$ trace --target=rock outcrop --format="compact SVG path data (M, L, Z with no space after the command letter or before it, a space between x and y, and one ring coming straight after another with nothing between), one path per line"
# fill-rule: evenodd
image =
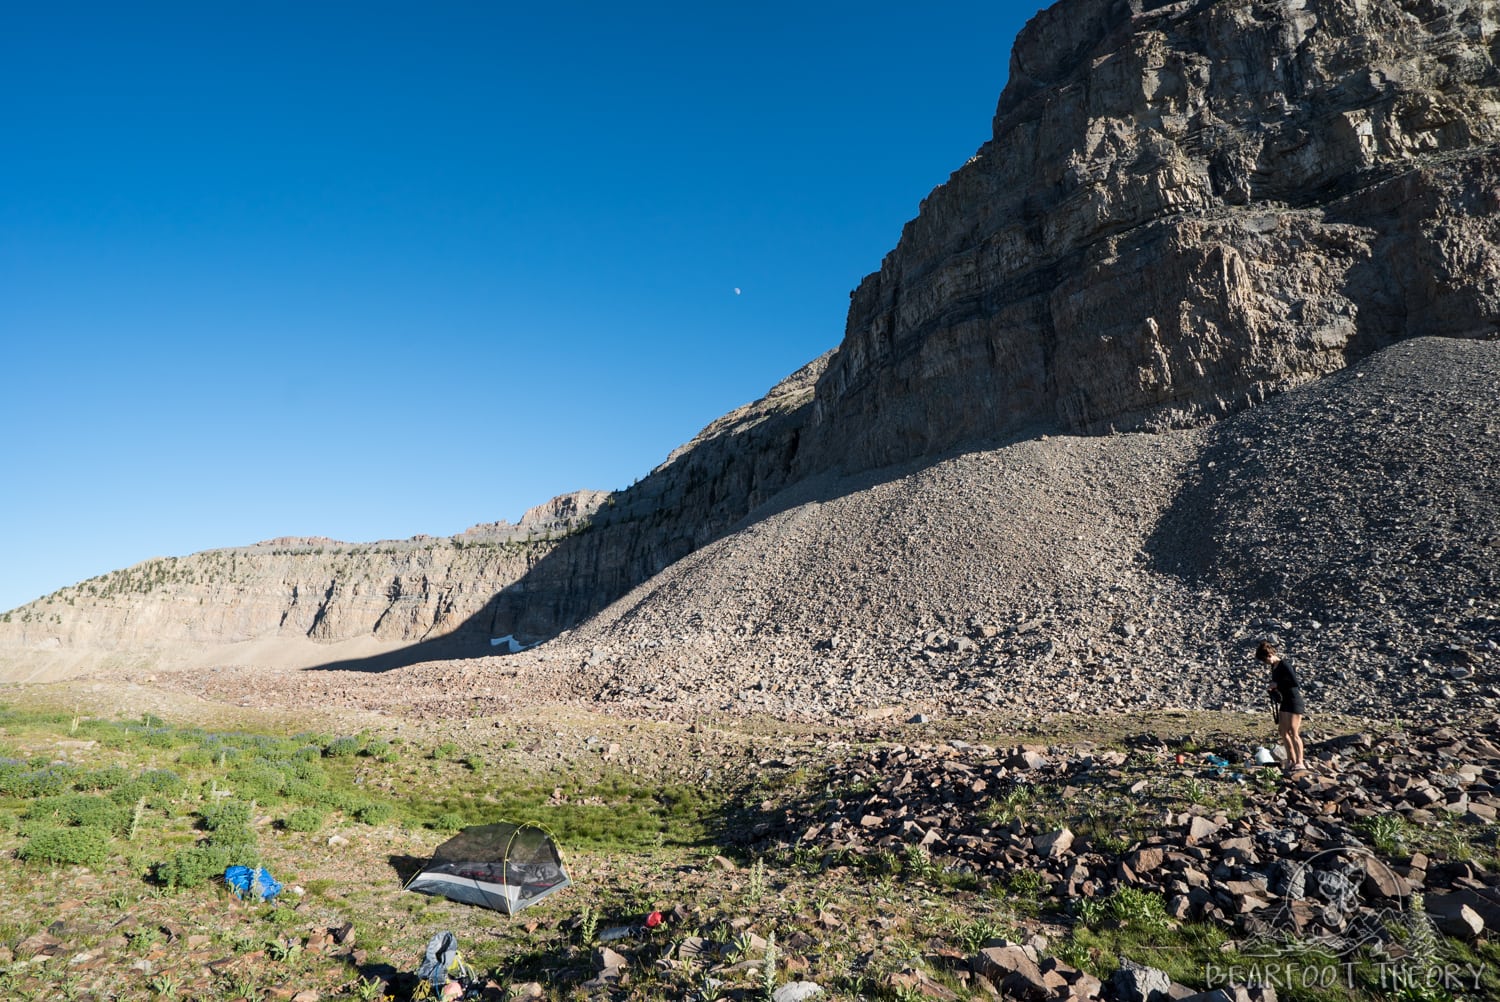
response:
M835 351L751 408L755 433L742 435L743 410L717 423L641 484L624 505L640 533L602 533L540 565L536 573L498 598L496 620L544 636L572 625L723 532L784 486L933 458L956 446L994 444L1040 430L1085 433L1198 425L1340 369L1399 340L1415 336L1494 337L1500 319L1500 77L1495 60L1496 4L1353 0L1249 5L1066 0L1036 16L1018 38L989 143L926 200L891 255L854 293L844 340ZM764 425L768 402L793 398ZM801 384L817 378L810 403Z
M1473 831L1493 822L1500 805L1489 784L1500 772L1500 719L1471 718L1463 729L1447 727L1384 735L1365 733L1311 745L1315 773L1253 765L1254 745L1221 734L1207 739L1221 753L1190 751L1178 757L1153 738L1136 740L1131 752L1085 747L994 747L963 743L895 745L851 756L839 772L844 786L811 803L767 804L762 821L746 824L745 842L877 858L881 852L904 854L906 863L994 875L1000 881L1022 872L1036 878L1021 891L1073 911L1085 925L1113 920L1105 906L1125 888L1151 892L1154 915L1132 914L1131 922L1193 920L1240 934L1239 955L1267 959L1286 956L1288 941L1317 944L1334 955L1377 944L1403 958L1415 922L1433 921L1455 938L1473 940L1500 921L1500 877L1476 862L1418 850L1424 839L1459 823ZM774 760L770 771L796 769L798 761Z
M990 142L927 199L891 254L854 294L845 337L820 382L798 469L866 468L933 454L962 441L1038 426L1086 432L1196 424L1329 372L1396 340L1415 335L1494 336L1497 328L1500 204L1500 80L1495 63L1496 6L1492 3L1343 0L1232 4L1066 0L1037 15L1018 36Z
M484 541L497 537L512 541L521 538L534 539L551 535L568 534L588 527L601 507L612 502L610 491L582 490L555 497L526 511L518 523L513 525L504 520L476 525L464 531L459 538Z
M25 650L157 651L177 647L208 647L275 637L300 637L326 644L367 637L389 644L414 643L457 632L465 632L478 653L492 634L482 613L495 593L520 578L570 534L582 530L606 494L588 491L563 496L527 512L519 524L487 523L450 538L425 537L358 545L319 537L283 537L247 546L151 560L90 579L6 613L0 621L0 645Z

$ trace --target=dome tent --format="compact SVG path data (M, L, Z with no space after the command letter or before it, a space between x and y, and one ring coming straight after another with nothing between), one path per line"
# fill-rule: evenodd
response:
M495 823L467 828L436 848L431 860L406 884L405 889L444 897L512 914L571 884L555 841L547 830L536 824Z

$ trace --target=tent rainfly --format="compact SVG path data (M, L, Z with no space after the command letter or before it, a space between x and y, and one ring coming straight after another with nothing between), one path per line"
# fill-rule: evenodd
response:
M435 895L512 914L571 884L554 839L543 827L527 824L498 823L467 828L437 848L431 860L407 884L405 889Z

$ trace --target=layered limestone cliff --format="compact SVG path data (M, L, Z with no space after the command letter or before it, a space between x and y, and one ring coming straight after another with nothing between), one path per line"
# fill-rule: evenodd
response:
M571 535L584 530L607 493L582 490L528 510L519 523L487 522L452 538L422 537L357 545L324 538L284 537L248 546L152 560L90 579L6 613L0 620L0 646L28 650L151 650L231 644L276 637L304 638L326 644L367 637L389 644L415 643L461 631L480 650L491 635L481 614L494 594L521 577Z
M798 470L859 469L931 454L955 443L1039 426L1086 432L1198 423L1334 370L1395 340L1417 335L1495 336L1500 305L1500 185L1497 5L1463 0L1292 0L1250 3L1066 0L1037 15L1018 36L990 142L927 199L891 254L854 294L845 337L819 384Z

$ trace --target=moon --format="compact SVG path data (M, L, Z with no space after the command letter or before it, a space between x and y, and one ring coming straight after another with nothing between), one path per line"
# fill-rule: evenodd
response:
M742 291L740 287L735 287L733 290L735 295L741 295L741 291Z

